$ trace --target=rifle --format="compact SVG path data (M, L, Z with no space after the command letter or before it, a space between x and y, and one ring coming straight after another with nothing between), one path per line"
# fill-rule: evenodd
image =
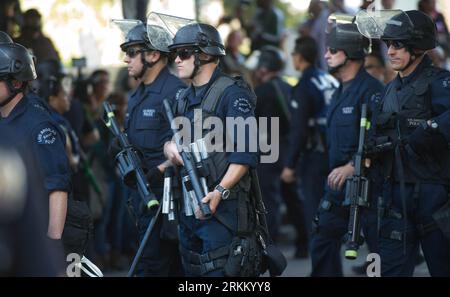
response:
M195 197L205 218L209 218L212 216L211 211L208 204L201 201L203 197L205 197L207 193L204 193L200 180L196 171L196 167L194 159L192 155L187 151L183 148L180 148L180 144L181 140L178 129L173 127L172 124L174 117L173 112L169 103L165 98L163 102L164 107L167 118L171 127L172 132L175 138L175 143L179 148L180 154L184 164L184 168L187 173L187 177L189 177L189 186L191 186L194 192L196 197Z
M104 102L103 105L107 117L106 125L117 139L122 150L116 155L116 163L122 178L125 184L132 187L137 186L138 192L148 210L158 208L159 203L153 192L151 191L145 175L140 163L140 160L136 152L128 140L127 136L120 129L111 106L108 102Z
M369 180L364 176L366 175L364 162L365 160L365 152L364 147L366 132L369 126L367 119L367 104L363 104L362 107L360 125L359 140L358 149L356 154L354 163L355 169L354 175L347 179L346 186L345 200L344 204L350 204L350 212L348 228L348 236L349 240L345 252L345 257L348 259L356 259L358 255L358 250L364 240L361 236L361 212L362 208L369 208Z

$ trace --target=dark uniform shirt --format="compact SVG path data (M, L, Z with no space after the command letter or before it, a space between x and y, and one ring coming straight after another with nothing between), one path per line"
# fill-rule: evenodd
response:
M9 116L0 120L0 126L4 125L16 132L10 139L12 144L22 149L27 149L32 151L44 173L45 177L45 189L50 193L54 191L61 191L70 192L71 183L70 182L70 170L65 148L65 136L51 117L46 109L32 98L27 95L22 98L9 115Z
M254 116L255 105L251 98L251 94L248 89L242 87L235 83L225 89L217 106L215 114L224 124L224 140L231 135L230 127L226 128L226 118L235 119L241 117L244 121ZM251 135L247 125L245 133L238 133L237 125L233 126L234 133L232 141L234 146L232 152L227 150L227 160L229 164L233 163L236 164L247 165L255 169L258 162L258 155L257 148L252 152L250 143L256 144L256 135ZM194 109L200 109L200 105L205 94L211 85L219 76L223 75L219 67L217 67L206 87L199 88L197 93L192 85L185 95L188 101L187 110L184 116L188 118L192 124L194 117ZM238 151L238 142L245 141L245 145L243 145L243 151ZM244 134L243 139L238 140L239 134Z
M316 150L318 145L322 145L322 152L326 143L320 143L325 141L326 125L326 116L328 108L331 102L331 97L340 83L330 75L314 67L310 67L304 71L299 83L294 87L290 106L291 114L291 125L289 137L289 150L285 164L290 168L295 168L299 158L306 149ZM308 147L308 142L315 147Z
M17 132L4 125L0 125L0 169L3 178L0 182L0 188L7 187L7 191L0 190L0 276L37 276L54 277L65 271L66 265L62 248L59 242L51 240L46 236L48 223L48 198L43 186L44 182L36 159L30 150L25 148L19 148L10 142ZM7 170L11 165L15 170Z
M344 89L342 84L333 95L327 116L327 145L329 153L329 168L332 169L347 164L353 157L357 149L359 137L359 127L361 112L361 107L363 103L368 103L369 107L371 102L379 98L384 86L377 80L367 73L363 66L349 85Z
M125 120L125 131L131 144L135 146L144 156L144 165L149 168L157 166L164 162L165 158L163 151L163 146L166 141L171 138L171 133L169 125L165 119L165 115L162 104L164 99L172 100L179 89L186 87L184 83L178 78L169 72L169 68L165 67L161 71L155 80L149 85L140 84L136 91L132 94L128 103L128 108Z

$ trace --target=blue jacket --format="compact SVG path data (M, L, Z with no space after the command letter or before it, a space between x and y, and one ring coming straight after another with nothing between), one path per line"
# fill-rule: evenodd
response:
M58 124L52 119L48 111L41 105L37 103L32 95L27 95L22 98L9 115L9 116L0 120L0 126L6 126L10 129L15 132L9 140L13 145L21 149L31 150L35 158L38 160L41 171L44 176L45 185L45 189L50 193L54 191L61 191L70 192L71 185L70 180L71 176L69 164L65 149L65 135L60 129Z
M215 111L215 116L221 119L224 124L223 139L224 141L231 131L225 126L226 118L235 119L240 117L245 120L255 116L254 112L255 106L251 99L251 94L247 89L242 87L235 83L225 89ZM250 151L250 140L256 144L256 135L251 135L247 128L244 135L245 147L243 151L239 151L237 146L239 134L235 125L234 129L233 148L233 152L227 152L227 160L230 165L232 163L237 164L248 165L252 168L256 168L258 161L258 151ZM204 96L209 87L222 73L218 66L214 72L208 84L201 88L196 92L194 86L189 87L185 94L188 103L185 115L192 123L194 116L194 109L199 109ZM254 138L250 139L253 136Z
M295 168L299 158L307 149L316 150L321 137L325 142L326 126L326 116L331 100L332 96L339 84L339 82L330 75L315 67L310 67L304 71L300 80L293 90L290 108L291 112L291 121L289 139L289 149L286 160L285 165L290 168ZM322 143L323 147L327 143Z
M351 161L357 149L359 138L359 132L361 107L363 103L367 103L370 107L372 101L380 98L383 86L378 80L373 77L362 67L347 88L343 91L343 83L333 95L327 116L327 146L329 154L329 168L332 169L346 164Z
M169 68L165 67L161 71L155 80L149 85L140 84L135 92L132 94L128 103L128 108L125 120L125 131L131 144L141 151L144 157L144 165L149 168L155 167L164 162L165 158L163 151L163 146L166 141L171 138L171 133L169 125L166 119L162 103L165 98L172 100L179 89L184 88L185 84L178 78L169 72Z

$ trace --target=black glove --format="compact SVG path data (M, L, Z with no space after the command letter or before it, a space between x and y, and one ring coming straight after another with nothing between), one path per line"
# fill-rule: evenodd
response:
M446 139L440 132L429 127L425 128L425 125L421 125L413 131L413 132L408 138L408 143L414 152L420 156L427 154L432 154L446 150L448 148L448 144Z
M146 177L151 187L162 187L163 185L164 174L157 168L159 167L153 167L147 172Z

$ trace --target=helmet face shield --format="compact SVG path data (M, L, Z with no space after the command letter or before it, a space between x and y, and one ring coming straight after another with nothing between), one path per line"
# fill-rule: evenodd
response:
M120 45L122 51L126 51L127 48L133 45L141 44L145 44L145 40L143 35L145 32L141 29L140 31L138 26L145 28L141 20L125 19L114 19L110 21L118 26L122 33L126 41Z
M360 33L370 39L402 40L408 39L412 39L413 23L407 14L401 10L385 10L371 11L361 10L356 15L355 22Z
M177 31L182 27L190 23L195 22L191 19L188 19L164 14L152 12L147 16L147 22L146 26L148 39L151 45L156 49L163 52L169 52L168 46L172 44L172 41Z
M122 50L125 51L129 46L141 44L150 49L168 53L169 51L168 47L172 42L172 40L179 28L194 21L192 20L154 12L151 12L147 17L146 24L145 24L139 20L125 19L120 20L116 19L111 21L118 26L122 32L125 38L125 42L120 45Z
M430 17L421 11L415 10L406 11L398 10L381 10L377 11L360 11L356 16L356 24L360 33L370 39L393 40L402 41L411 48L422 50L429 50L434 48L437 42L436 37L436 25Z

